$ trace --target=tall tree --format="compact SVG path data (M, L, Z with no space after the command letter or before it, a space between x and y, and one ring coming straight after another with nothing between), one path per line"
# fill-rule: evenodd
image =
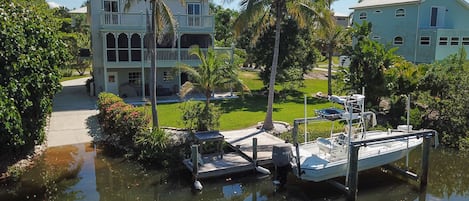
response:
M45 137L44 129L48 115L52 109L52 100L54 96L61 88L59 80L60 75L57 67L64 65L65 61L71 58L66 46L60 39L58 33L59 28L56 23L50 23L57 20L49 9L44 1L0 0L0 69L0 145L0 154L17 154L23 148L31 148L35 145L42 143Z
M347 33L345 29L339 25L332 21L331 22L330 26L321 28L317 33L319 46L321 46L321 48L326 50L326 58L328 61L328 95L332 95L332 58L337 49L342 49L347 43Z
M198 89L202 91L206 99L205 102L207 108L210 103L210 99L215 88L220 87L224 88L233 87L241 92L249 91L249 89L238 77L237 66L227 64L229 59L228 55L224 54L218 54L211 48L209 48L206 55L198 46L192 46L189 51L189 55L195 55L200 59L201 63L197 68L194 68L185 64L181 64L179 68L184 72L190 75L191 81L183 84L180 92L181 98L193 90Z
M365 100L373 106L377 106L381 99L381 97L387 94L384 71L389 68L393 64L397 57L394 53L398 48L388 48L374 40L372 40L369 36L371 32L371 23L365 22L360 25L357 23L352 31L352 35L357 41L353 47L347 50L349 55L351 55L351 63L348 69L348 85L349 89L360 92L364 86L367 99Z
M312 4L315 3L310 0L242 0L240 4L241 8L240 16L237 19L234 26L236 35L240 33L247 27L251 27L254 28L252 42L255 42L264 31L273 25L275 25L275 38L269 85L268 102L266 115L263 126L263 129L267 130L271 130L274 128L272 119L274 95L274 89L278 63L281 28L281 23L285 16L295 19L300 27L304 27L306 23L312 22L307 18L312 17L316 17L321 16L313 9L307 9L313 7Z
M149 50L151 63L151 77L150 81L152 117L153 127L159 128L159 123L158 118L156 93L157 85L156 81L157 77L156 64L157 53L156 49L157 43L161 43L166 37L164 36L169 35L173 42L173 47L175 43L174 34L176 30L176 21L170 7L166 4L165 0L150 0L151 10L151 19L147 18L147 28L150 35L150 40L144 42L148 43ZM127 0L125 6L127 11L131 5L138 1L143 1L141 0ZM185 3L184 0L180 0L181 5ZM151 20L151 24L148 24ZM147 12L148 15L148 9Z

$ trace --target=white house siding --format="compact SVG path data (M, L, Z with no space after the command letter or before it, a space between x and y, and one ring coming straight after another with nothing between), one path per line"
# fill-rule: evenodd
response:
M129 9L124 9L124 0L117 0L118 4L118 12L105 15L103 10L104 6L104 0L92 0L90 6L92 47L93 61L93 68L96 93L106 91L107 72L117 72L117 78L119 86L127 85L129 81L129 73L134 72L140 72L142 81L140 87L135 86L139 96L148 96L148 93L144 94L144 87L149 85L150 60L143 58L139 61L132 61L130 52L140 49L142 57L145 55L146 49L142 46L135 48L130 48L131 36L139 33L141 42L143 44L146 27L146 11L149 7L149 3L144 1L135 1ZM213 46L213 36L214 32L213 23L213 16L207 16L209 13L209 5L207 0L187 0L185 5L180 4L180 0L166 0L167 4L171 9L176 18L184 21L179 22L179 28L178 37L184 36L189 38L191 44L204 44L204 46ZM173 69L179 61L195 66L199 63L187 55L187 48L176 48L158 48L157 73L157 84L159 88L169 89L174 95L180 85L180 75ZM204 27L188 27L186 14L187 5L191 3L199 3L201 8L200 13ZM118 47L111 49L107 48L106 34L114 34L116 43L120 34L126 34L128 38L129 48L123 49ZM119 55L119 50L128 50L129 61L119 61L118 56L116 61L108 61L107 50L115 50L117 55ZM116 15L118 20L110 19L109 15ZM172 79L168 80L168 73ZM186 42L186 46L192 45ZM196 34L194 38L190 36Z

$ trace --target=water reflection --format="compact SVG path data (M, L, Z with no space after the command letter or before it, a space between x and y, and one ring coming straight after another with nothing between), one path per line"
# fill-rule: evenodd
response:
M204 188L203 192L196 192L191 189L191 174L181 165L170 170L146 170L134 162L130 162L120 157L113 157L96 148L91 144L78 144L74 145L48 149L35 168L28 172L16 183L2 184L0 191L0 200L98 200L103 201L110 200L114 201L125 200L160 200L164 201L189 200L224 200L247 201L288 200L296 201L307 200L346 200L342 193L327 183L316 183L300 181L290 174L285 188L275 193L272 183L271 177L248 173L213 179L203 181ZM385 173L379 169L375 169L360 173L358 200L393 200L423 201L446 200L450 201L469 200L469 157L456 151L440 148L431 152L430 170L428 187L421 194L417 182ZM420 149L411 153L410 169L420 171ZM401 161L398 165L403 166L405 162ZM343 183L343 177L337 180Z

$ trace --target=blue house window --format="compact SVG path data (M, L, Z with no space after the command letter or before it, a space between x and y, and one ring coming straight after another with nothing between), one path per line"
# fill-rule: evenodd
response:
M451 37L451 45L459 45L459 37Z
M430 44L430 37L428 36L421 36L420 39L420 45L427 46L431 45Z
M402 37L398 36L396 37L395 37L393 42L395 46L396 45L403 45L404 43L404 41Z
M440 37L439 40L439 45L447 45L448 43L448 37Z
M462 40L462 44L466 46L469 45L469 37L463 37Z
M405 13L406 15L405 10L406 9L400 8L395 11L395 16L398 17L405 17Z
M365 12L361 12L359 15L359 19L363 20L366 19L367 19L367 13Z

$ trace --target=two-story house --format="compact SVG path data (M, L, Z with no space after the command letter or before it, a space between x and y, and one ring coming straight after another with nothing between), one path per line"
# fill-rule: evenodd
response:
M118 94L123 97L139 96L144 97L149 95L150 67L150 60L147 56L147 45L146 40L149 36L147 32L147 10L151 9L149 1L133 1L130 8L125 8L126 0L93 0L90 5L91 21L91 31L95 92L99 93L104 91ZM182 5L179 0L166 0L166 4L170 7L177 22L176 43L170 42L163 42L157 45L157 95L162 96L176 94L181 86L188 78L185 74L175 70L178 63L185 63L192 66L198 65L199 61L196 57L188 55L189 46L198 45L202 48L207 48L214 45L214 16L209 14L209 0L188 0Z
M407 60L416 63L429 63L443 59L449 55L457 52L463 46L468 52L469 44L469 23L465 21L469 18L469 3L465 0L364 0L350 8L354 10L353 19L353 23L361 24L365 20L372 24L372 39L376 40L383 44L387 44L399 48L396 53L402 56Z

